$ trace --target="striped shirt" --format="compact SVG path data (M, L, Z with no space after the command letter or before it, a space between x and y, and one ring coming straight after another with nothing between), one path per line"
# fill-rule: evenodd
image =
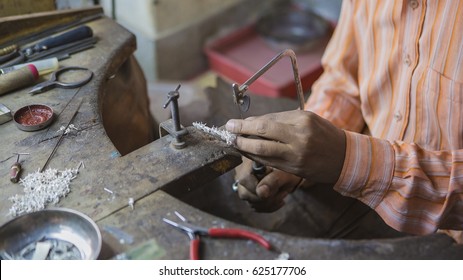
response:
M322 59L324 73L313 86L306 108L329 120L346 131L347 147L343 169L335 188L341 194L359 199L375 210L387 224L398 230L414 234L426 234L435 232L439 229L463 230L463 0L395 0L381 1L359 0L344 0L338 25ZM371 135L363 134L366 129Z

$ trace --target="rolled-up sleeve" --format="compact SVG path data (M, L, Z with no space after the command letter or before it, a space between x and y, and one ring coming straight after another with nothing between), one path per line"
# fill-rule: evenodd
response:
M313 112L329 120L335 125L340 128L358 132L362 131L365 125L360 107L358 79L357 80L358 62L358 57L353 26L353 8L350 1L343 1L340 17L336 28L322 58L322 64L324 71L320 78L315 82L312 88L312 92L306 104L305 109Z

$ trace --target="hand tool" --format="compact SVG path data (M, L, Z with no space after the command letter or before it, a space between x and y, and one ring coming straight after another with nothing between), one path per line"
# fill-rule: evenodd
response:
M17 56L18 46L16 45L13 45L0 49L0 64L5 63L5 62L10 60Z
M54 47L73 42L93 36L93 30L89 27L84 25L71 30L59 35L47 38L28 48L24 50L24 51L27 56L31 56L34 53L39 52L50 49Z
M59 35L47 38L29 47L20 50L16 50L15 52L8 54L9 61L1 65L1 67L7 67L12 66L17 64L34 60L41 58L52 53L51 49L54 49L65 45L68 47L74 47L80 41L93 36L93 32L91 28L87 26L81 26L71 30ZM41 55L42 52L46 52L46 55ZM3 57L2 60L6 60ZM63 49L59 50L62 51Z
M15 163L11 166L10 171L10 181L14 183L16 183L19 181L20 173L22 169L22 167L19 161L20 155L29 155L29 153L13 153L17 155L17 159Z
M266 64L247 80L241 86L236 83L232 84L233 93L233 97L234 103L239 107L240 115L243 119L242 112L247 112L249 109L251 101L249 96L245 94L251 84L270 69L274 65L282 58L286 56L290 56L292 67L297 93L299 100L299 109L302 110L304 109L305 100L303 92L302 85L298 69L296 58L294 51L290 49L286 49L278 54L274 57ZM263 178L267 172L267 168L262 164L258 162L253 162L252 169L252 174L259 180Z
M18 50L15 51L11 53L0 57L0 63L2 63L0 66L3 67L7 67L22 63L23 62L27 61L27 57L26 57L25 53L22 52Z
M67 128L68 128L74 119L78 112L83 101L83 99L82 99L79 104L73 115L67 124L62 133L60 137L54 147L52 151L44 165L40 170L40 172L43 172L54 155L63 138L66 133ZM80 89L76 91L76 95L77 93Z
M233 93L234 103L238 105L240 112L246 112L249 110L250 100L249 96L245 94L251 84L270 69L274 65L282 58L286 56L290 57L297 93L299 100L301 111L304 108L305 100L300 77L297 64L296 57L294 51L290 49L286 49L274 57L254 74L246 81L241 85L235 83L232 85Z
M0 76L0 96L4 94L20 88L22 88L32 84L38 79L39 75L37 68L33 65L27 65L27 66Z
M80 87L90 81L93 75L92 71L86 68L73 66L68 66L70 67L65 67L58 70L52 73L51 78L47 81L41 83L33 87L29 93L33 95L49 90L56 87L63 88L75 88ZM63 82L59 80L59 76L64 73L72 70L83 71L88 74L82 79L77 81L71 82Z
M252 166L252 173L259 181L266 175L267 171L267 167L264 165L256 161L253 161Z
M272 248L271 244L263 237L255 233L241 229L233 228L205 228L192 225L188 223L184 217L177 212L174 213L183 221L181 222L175 222L166 218L163 218L163 221L172 226L187 233L190 238L190 259L195 260L199 259L200 236L208 236L216 238L232 238L253 240L268 250L271 250Z
M54 57L58 57L58 60L62 60L69 57L72 54L94 47L94 46L97 41L97 39L93 37L89 37L91 38L87 38L77 41L66 44L38 53L31 55L28 59L28 61L35 61L39 59Z
M47 28L36 31L28 32L27 34L20 37L9 40L7 44L2 44L0 47L6 49L10 47L13 43L17 46L27 46L31 44L30 43L38 41L49 36L52 36L64 31L83 25L85 23L93 21L105 15L101 12L101 13L94 14L76 19L77 20L68 21L61 23L55 24ZM27 47L23 47L22 49L28 48Z
M34 65L37 69L39 76L45 75L58 69L59 65L58 64L58 60L57 56L52 58L44 59L22 64L19 64L12 66L0 69L0 74L4 74L17 70L30 64Z

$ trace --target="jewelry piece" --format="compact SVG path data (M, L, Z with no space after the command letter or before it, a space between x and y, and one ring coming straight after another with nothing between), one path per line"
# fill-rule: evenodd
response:
M230 146L236 144L237 135L216 127L209 127L204 124L200 122L193 122L192 125L196 128L203 131L204 132L219 138L224 141Z
M236 180L232 185L232 190L235 192L239 191L238 190L239 180Z

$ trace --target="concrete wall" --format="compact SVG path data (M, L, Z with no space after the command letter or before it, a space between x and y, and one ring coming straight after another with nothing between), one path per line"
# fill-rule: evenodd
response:
M231 31L238 27L248 24L276 2L285 1L283 0L149 0L114 0L115 6L111 6L111 0L100 1L109 17L113 15L117 21L136 35L138 48L135 55L144 71L148 81L189 79L207 69L207 60L203 52L204 43L211 38Z

